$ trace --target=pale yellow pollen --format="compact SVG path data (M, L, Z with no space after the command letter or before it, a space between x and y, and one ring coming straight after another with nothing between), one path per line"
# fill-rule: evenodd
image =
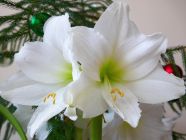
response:
M53 102L54 105L56 102L56 93L50 93L44 98L44 102L46 102L51 98Z
M125 95L125 93L119 89L117 88L112 88L111 93L113 101L115 102L117 98L117 95L121 96L119 97L124 97Z

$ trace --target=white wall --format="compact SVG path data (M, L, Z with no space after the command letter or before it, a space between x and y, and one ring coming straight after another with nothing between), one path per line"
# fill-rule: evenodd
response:
M128 0L129 3L131 8L131 17L136 23L140 29L142 31L147 34L150 34L156 32L161 32L166 35L169 41L169 46L186 45L186 0ZM0 81L1 81L16 71L16 69L14 65L11 66L6 68L1 68L0 66ZM186 122L183 120L186 119L186 113L184 113L184 116L178 122L176 126L176 130L186 133ZM7 9L0 6L0 15L9 14L13 11L7 10ZM14 137L13 140L17 140Z
M186 46L186 1L184 0L128 0L131 7L131 15L132 19L136 22L138 26L141 30L142 31L146 33L161 32L166 35L169 40L169 45L172 46L181 45L185 44Z

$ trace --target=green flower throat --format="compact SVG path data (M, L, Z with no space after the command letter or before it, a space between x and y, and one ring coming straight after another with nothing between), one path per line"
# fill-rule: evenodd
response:
M109 59L105 61L102 65L100 69L100 76L99 74L102 83L106 82L105 81L105 80L109 80L110 83L114 83L121 82L123 78L125 72L124 71L122 67L119 63L119 62L114 59Z

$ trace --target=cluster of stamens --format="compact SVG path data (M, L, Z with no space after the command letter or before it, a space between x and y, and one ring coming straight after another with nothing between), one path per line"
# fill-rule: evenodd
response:
M117 95L121 96L119 97L124 97L125 95L125 93L119 89L117 88L112 88L111 93L113 101L115 102L117 98Z
M51 98L53 102L54 105L56 102L56 93L50 93L44 98L44 102L46 102Z

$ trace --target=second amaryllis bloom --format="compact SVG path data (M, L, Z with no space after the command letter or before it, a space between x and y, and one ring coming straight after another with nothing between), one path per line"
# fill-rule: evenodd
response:
M172 75L170 75L164 71L159 63L160 54L165 52L167 45L167 39L161 34L145 35L139 32L136 26L129 18L129 8L126 2L117 0L113 2L102 15L93 29L85 27L77 27L73 28L73 41L72 50L74 58L79 64L82 71L80 78L74 85L74 89L70 89L75 93L74 97L76 106L83 111L84 117L89 118L97 116L103 113L111 107L123 120L128 122L131 126L136 127L139 120L141 111L138 102L154 104L164 102L178 98L184 94L184 81Z
M12 103L17 104L31 106L38 106L33 115L28 125L27 132L29 137L33 137L36 132L50 119L63 111L66 116L73 120L77 119L76 113L76 109L73 105L73 96L68 91L73 81L77 79L79 71L75 64L77 62L72 59L71 53L68 48L70 43L68 39L69 39L69 33L71 30L68 14L61 16L56 16L52 17L45 23L44 32L43 42L29 42L24 45L20 52L15 55L15 63L19 66L20 72L15 75L6 82L0 85L0 89L1 91L0 96Z
M103 140L149 140L172 140L172 133L175 122L178 117L179 116L175 117L169 118L164 117L165 112L164 105L162 104L153 105L145 104L141 104L140 106L142 110L142 116L139 122L139 124L137 128L133 128L130 126L125 122L123 122L121 118L116 115L115 116L113 121L109 123L108 124L103 130Z

